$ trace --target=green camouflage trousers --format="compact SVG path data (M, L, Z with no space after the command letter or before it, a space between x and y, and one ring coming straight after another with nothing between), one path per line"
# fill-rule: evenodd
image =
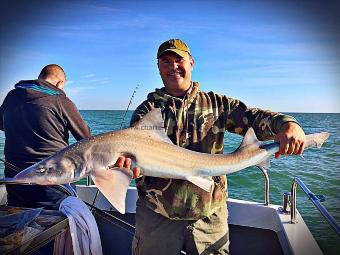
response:
M203 255L214 254L229 254L229 231L227 221L228 216L227 207L223 206L210 216L199 220L171 220L159 214L154 212L138 200L137 204L136 219L136 230L132 245L132 255L151 255L155 254L170 255L180 255L182 250L188 255L194 255L199 254Z

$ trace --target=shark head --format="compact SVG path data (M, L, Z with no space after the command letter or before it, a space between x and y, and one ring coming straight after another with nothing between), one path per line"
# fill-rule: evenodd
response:
M56 185L75 182L79 180L84 177L88 168L89 156L89 150L80 150L82 144L76 143L68 147L67 147L53 155L25 169L19 173L14 177L14 181L24 183L44 185Z
M78 171L79 167L74 159L67 157L58 157L54 156L48 158L29 167L25 169L16 175L15 178L17 180L24 183L28 183L44 185L52 185L68 183L76 180L76 172Z

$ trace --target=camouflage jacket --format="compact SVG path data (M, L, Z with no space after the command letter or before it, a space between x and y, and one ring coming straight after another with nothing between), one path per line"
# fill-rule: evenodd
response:
M131 126L153 108L162 108L165 131L174 144L195 151L214 154L223 153L224 145L224 131L244 135L249 127L253 127L259 140L272 139L279 130L284 122L297 121L292 117L274 112L253 108L247 108L245 104L238 100L211 92L207 93L199 90L199 84L194 81L187 94L182 98L174 97L168 94L165 88L158 89L154 92L149 94L146 101L139 105L133 114L131 121ZM186 180L167 179L144 176L136 180L140 199L146 206L166 217L172 219L196 220L209 216L221 206L226 204L226 176L214 177L215 186L211 193L202 190Z

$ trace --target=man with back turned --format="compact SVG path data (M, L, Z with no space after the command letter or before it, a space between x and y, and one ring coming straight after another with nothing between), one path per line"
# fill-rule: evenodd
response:
M13 90L8 93L0 108L0 129L5 132L5 142L4 153L6 161L11 164L22 170L61 150L68 145L69 135L69 131L77 141L90 136L90 131L73 102L68 98L63 90L66 82L66 76L63 68L56 64L52 64L44 67L41 71L37 80L26 80L18 82ZM8 205L12 206L31 207L44 207L48 209L58 209L60 202L65 198L65 194L45 186L6 185ZM5 177L14 177L18 172L8 165L5 166Z

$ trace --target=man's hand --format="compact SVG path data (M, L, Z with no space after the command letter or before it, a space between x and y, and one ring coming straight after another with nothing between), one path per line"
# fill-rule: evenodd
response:
M117 160L115 166L121 168L131 169L131 159L129 158L123 157L125 156L120 156ZM136 167L132 169L133 175L134 180L140 176L140 168Z
M297 124L293 122L287 122L282 126L281 130L275 137L275 141L279 142L280 146L279 151L275 154L275 158L279 158L280 155L289 155L293 154L298 155L302 155L306 138L303 129Z

